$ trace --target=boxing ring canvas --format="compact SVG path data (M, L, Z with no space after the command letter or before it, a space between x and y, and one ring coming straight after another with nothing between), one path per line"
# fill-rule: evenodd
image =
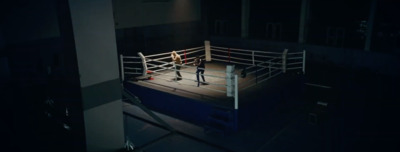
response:
M210 46L209 42L205 42L205 46L176 51L182 58L182 65L176 65L171 62L170 52L158 54L146 55L138 52L138 56L120 56L121 68L123 83L124 87L141 99L142 104L153 110L205 127L205 131L218 131L223 132L236 131L250 123L254 122L253 118L265 111L274 106L282 96L282 92L288 91L290 89L299 89L302 75L305 71L305 51L289 53L287 49L280 52L272 52L221 47L214 46ZM193 65L194 60L196 56L206 59L204 76L206 81L197 86L196 71L197 67ZM180 72L182 76L182 80L177 80L176 70ZM180 71L175 67L181 66Z

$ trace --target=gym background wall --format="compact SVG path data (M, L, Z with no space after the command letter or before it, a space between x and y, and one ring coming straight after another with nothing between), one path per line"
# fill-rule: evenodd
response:
M174 49L181 49L193 47L196 47L204 43L204 37L201 12L201 0L134 0L113 0L114 16L116 31L117 45L119 54L123 53L125 55L136 55L137 52L141 52L145 54L151 54L161 52L171 51Z

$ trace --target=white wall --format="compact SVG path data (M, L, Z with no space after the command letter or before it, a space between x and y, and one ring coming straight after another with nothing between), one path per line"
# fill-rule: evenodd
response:
M170 0L166 2L144 2L141 0L113 0L114 10L114 16L116 23L116 29L124 28L145 26L154 25L176 23L183 22L196 21L201 20L200 0Z

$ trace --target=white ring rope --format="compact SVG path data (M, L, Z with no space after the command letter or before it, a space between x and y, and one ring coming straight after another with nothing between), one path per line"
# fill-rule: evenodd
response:
M141 64L143 62L134 62L129 61L125 62L122 63L126 64Z
M248 50L242 49L230 48L215 46L211 46L211 48L224 49L228 49L237 51L252 52L258 53L271 54L280 54L282 53L276 52L261 51L257 50Z
M165 55L170 55L171 53L170 52L166 52L166 53L155 54L151 55L143 56L147 58L150 57L158 56Z
M292 68L287 68L287 70L302 69L304 67L290 67Z
M191 53L202 51L204 51L204 48L200 48L202 49L191 50L184 50L174 51L177 53L184 54L185 52L186 51L186 54Z
M290 58L286 58L289 60L302 59L304 58L302 57L294 57Z
M205 51L203 50L196 50L198 51L186 52L186 55L193 54L201 51Z
M228 52L231 54L236 54L241 55L252 56L252 54L239 53L233 52ZM228 53L227 51L221 50L211 49L211 51L215 51L219 52Z
M247 89L256 85L270 79L282 73L282 71L280 71L280 72L275 74L270 77L264 78L266 79L261 80L257 83L254 83L250 85L240 89L241 91Z
M224 79L227 77L218 76L203 74L198 74L204 76L217 78ZM175 70L177 71L184 72L182 73L196 74L195 72L191 72L180 70Z
M232 57L232 56L229 58L234 59L245 61L252 61L254 60L240 58L236 57ZM225 56L215 55L214 53L214 56L223 57Z
M169 74L156 71L153 71L153 72L158 74L172 77L176 77L175 75L171 75ZM223 84L213 83L208 82L208 84L220 87L225 87L228 85ZM212 77L222 78L225 79L225 77L221 77L210 75L200 74L198 75L202 75ZM196 74L197 73L183 71L181 70L176 70L179 71L186 73ZM196 79L183 78L182 79L186 80L190 80L192 81Z
M251 79L246 81L246 82L241 83L241 85L244 84L248 83L257 79L270 73L273 73L277 71L281 71L278 69L274 69L276 70L272 70L271 72L268 72L262 75L256 76L255 77ZM253 72L255 72L254 70Z
M262 76L257 76L259 77L255 77L251 79L241 83L240 85L245 86L245 84L247 84L258 79L260 79L258 78ZM277 71L280 71L278 70L274 70L265 74L264 75L271 73L273 73Z
M282 58L282 56L271 56L259 55L255 55L253 56L258 57L271 58Z
M147 64L153 66L160 68L163 68L165 71L166 69L175 71L173 67L171 68L166 68L163 66L151 64ZM213 75L199 74L200 75L211 77L219 78L224 79L227 77L215 76ZM175 70L178 71L185 73L196 74L195 72L191 72L180 70ZM184 67L188 67L190 66L176 65L179 66ZM167 63L165 64L169 64L171 63ZM207 70L209 70L208 68Z
M186 49L178 50L175 52L179 53L177 52L182 52L186 50L186 51L190 51L200 49L204 49L204 46L200 46L202 47L197 47Z
M120 61L122 62L122 71L124 75L139 75L142 74L142 68L135 67L135 65L139 65L138 66L142 64L142 62L140 62L137 60L142 58L135 56L122 56L121 54L121 58L122 57ZM129 63L130 67L126 66L124 66L124 64L128 65ZM122 76L124 77L126 76Z
M244 59L245 58L231 57L233 56L229 57L231 59L235 59L244 61L248 61L252 62L252 61L261 63L265 61L258 60ZM224 58L228 58L228 57L222 55L212 54L212 56L214 56Z
M244 63L233 61L225 60L216 58L212 58L213 60L220 61L224 62L233 63L244 65L254 65L252 64Z
M161 68L162 69L152 71L155 73L159 73L157 74L164 75L173 77L177 77L175 75L171 75L159 72L158 71L168 70L175 71L174 67L171 67L167 68L163 66L152 64L147 63L151 66L156 66L157 68ZM205 74L198 74L200 75L210 77L218 78L222 79L226 79L226 77L217 76ZM220 87L227 87L227 85L225 84L212 83L208 82L208 84ZM154 62L165 63L162 65L172 65L172 62L156 61ZM191 72L180 70L175 70L177 71L184 72L182 73L196 74L195 72ZM226 91L217 90L209 88L206 88L214 91L225 92L226 94ZM196 79L181 78L184 80L190 80L192 81ZM177 65L176 66L186 67L190 67L192 66ZM215 71L222 72L221 70L217 70ZM151 68L155 68L153 67L148 68L150 69ZM209 69L208 69L206 70L211 70ZM152 61L154 61L153 59ZM225 73L224 71L223 73Z
M191 57L186 59L187 60L192 60L193 58L193 60L197 57Z
M219 70L207 68L205 69L203 70L205 70L217 72L223 73L227 73L223 70ZM173 63L172 62L158 61L154 61L157 62L167 64L173 65ZM182 65L178 65L176 66L185 67L194 67L192 66ZM155 64L150 64L153 65Z
M226 53L228 53L228 50L223 50L215 49L211 48L211 51L221 52ZM247 53L246 55L248 55Z
M252 54L239 53L235 52L228 52L231 54L244 55L248 56L252 56Z
M219 61L233 63L244 65L253 65L256 63L261 63L264 61L256 60L255 57L262 58L266 58L271 60L276 59L282 59L282 58L281 54L277 53L273 53L276 55L277 54L281 56L275 56L257 55L253 53L255 52L250 52L253 54L248 54L233 52L231 52L231 49L226 50L222 50L216 49L214 48L222 48L220 47L216 47L212 48L212 51L221 52L223 52L224 54L228 53L229 55L229 56L217 54L211 54L213 60L214 59L217 61ZM251 56L251 59L242 58L231 56L231 54L236 54L248 56ZM236 60L247 61L252 62L252 64L244 62L234 61L232 60ZM219 57L220 58L215 58L215 57ZM244 50L241 51L245 52ZM235 50L237 49L232 49ZM248 50L247 52L249 52ZM265 53L264 51L263 53ZM224 59L221 59L222 58Z
M262 67L264 68L254 70L250 72L246 73L249 75L254 73L259 72L263 70L269 68L267 67Z
M165 60L163 59L168 59L172 58L169 56L167 57L165 57L154 59L147 58L146 62L156 61ZM186 61L189 60L197 58L195 57L189 57L191 58L186 58ZM202 56L204 56L203 54Z
M258 55L254 55L255 58L256 57L271 58L283 58L280 56L272 56ZM236 54L249 56L253 56L252 54L246 54L240 53L230 52L230 54ZM211 55L214 56L218 56L226 58L235 58L231 56L230 57L224 56L213 54ZM211 50L214 51L226 53L226 51L216 50ZM254 61L249 59L248 59L250 61ZM242 59L240 60L245 60L243 59Z
M267 63L272 65L276 63L275 62L271 62L276 59L278 58L274 58L266 61L259 61L262 63L259 63L259 64L248 67L246 68L251 68L257 66L261 66L262 64L266 64Z
M303 62L296 62L292 63L288 63L285 65L292 65L303 64Z
M187 63L182 63L185 64L189 64L194 63L194 58L195 59L197 57L189 57L191 58L186 58L186 61L193 60L193 61L191 61ZM199 57L205 57L205 55L199 55Z
M146 62L155 61L163 60L172 58L169 56L165 56L167 57L163 57L155 59L146 58Z
M270 72L269 72L256 76L259 78L263 77L270 74ZM273 70L275 71L271 71L272 74L274 72L277 71L279 70Z
M141 74L143 73L137 72L124 72L124 74Z
M148 67L148 69L158 68L162 68L166 65L159 65L147 63L147 65L149 65L153 67Z
M160 66L154 65L160 68L162 69L156 70L155 70L152 72L159 73L161 73L157 71L167 70L170 70L175 71L175 69L172 67L168 68L162 67L164 66ZM217 78L224 79L227 77L217 76L205 74L198 74L204 76ZM177 71L184 72L182 73L196 74L195 72L191 72L180 70L176 70ZM215 84L211 83L209 84L214 85L222 87L226 87L226 85L220 84ZM194 80L196 79L191 79L183 78L182 79L190 80ZM152 65L152 66L155 64L149 64L147 65ZM186 66L181 66L184 67L188 67ZM180 66L182 65L178 65L176 66ZM162 61L157 61L160 62ZM166 64L168 64L167 62ZM175 75L174 76L175 78Z
M254 66L245 67L246 70L251 69L257 67L256 65L252 65Z
M287 48L283 53L279 52L273 52L230 48L214 46L210 46L212 60L248 66L243 69L248 71L246 75L254 75L254 77L250 76L247 80L240 83L240 91L249 88L285 72L284 70L303 69L304 72L305 52L306 51L300 52L287 53ZM161 71L178 71L190 74L216 78L226 80L226 75L222 76L203 74L197 73L191 70L189 71L185 68L178 70L173 66L188 67L192 68L196 57L194 55L203 57L207 56L204 54L198 55L199 52L205 51L205 46L186 49L176 51L181 57L183 63L175 65L173 62L167 62L170 58L170 52L148 55L143 57L129 56L121 56L122 67L124 64L144 64L149 66L147 69L151 72L157 74L153 76L163 79L162 76L166 76L176 78L176 74L172 74L168 72L158 72ZM226 93L226 91L215 89L221 87L228 87L227 84L207 83L216 87L211 88L205 87L200 87L202 88L223 93ZM127 67L123 67L121 69L134 70L137 72L127 72L123 70L124 74L142 74L137 71L143 68ZM226 70L219 70L206 68L203 70L219 72L226 74ZM142 59L143 58L144 62L137 62L137 60L132 60L133 59ZM183 80L188 80L192 81L197 79L185 78L184 76ZM187 85L177 81L174 81L181 85ZM131 59L130 61L124 61L124 59ZM190 86L197 86L195 85L188 85ZM196 69L202 69L201 67ZM301 58L303 61L300 62Z
M158 74L172 77L177 77L174 75L172 75L168 73L164 73L156 71L152 71L153 73L157 73Z
M167 65L172 65L172 64L167 62L163 62L164 64L159 65L148 63L148 65L150 65L160 67L165 67ZM162 62L160 61L154 61L157 62Z
M271 76L271 74L282 69L282 67L274 67L275 65L279 65L281 60L281 58L276 57L278 58L273 58L266 61L264 61L255 65L249 66L251 67L247 67L243 70L248 70L253 68L256 67L256 69L253 70L249 72L247 72L247 75L256 74L255 76L255 77L240 84L241 86L246 85L253 82L253 81L257 80L256 83L260 82L258 80L258 79L270 75L269 77L259 80L262 81L274 76ZM270 69L269 71L265 72L262 71L267 69ZM273 61L277 60L278 59L279 59L278 63ZM260 75L257 75L257 73L264 73ZM255 85L257 84L255 84L248 86L250 87ZM269 65L264 65L264 64L268 64ZM274 70L271 71L271 68L272 69ZM260 67L262 68L258 69ZM248 87L244 87L247 88L249 88Z
M165 64L165 65L169 64L167 65L172 65L172 62L168 62L156 60L150 60L152 61Z
M287 53L287 55L294 55L299 54L303 54L303 52L294 52L292 53Z
M124 69L133 70L141 70L143 68L136 68L128 67L124 67Z
M165 52L167 53L163 53L148 55L144 57L148 58L146 57L151 57L165 55L170 55L170 52ZM201 49L205 47L195 47L197 48L186 49L187 54L189 52L187 51L192 51L196 49ZM178 50L180 51L176 51L174 52L181 53L179 52L183 52L186 50ZM196 51L200 51L202 50L198 50Z
M148 70L152 69L156 69L158 67L149 67L147 68ZM148 63L148 65L149 65L149 64Z
M123 56L124 59L142 59L140 57L134 56Z
M234 57L230 57L231 59L235 59L248 61L252 61L252 60L240 58ZM224 58L227 56L218 55L214 54L211 56L215 56Z
M272 64L281 65L283 64L280 62L275 62Z
M282 71L279 71L279 72L275 74L270 77L268 77L259 81L258 83L261 83L267 80L276 76L277 76L277 75L282 73ZM271 71L271 73L272 73L272 72Z

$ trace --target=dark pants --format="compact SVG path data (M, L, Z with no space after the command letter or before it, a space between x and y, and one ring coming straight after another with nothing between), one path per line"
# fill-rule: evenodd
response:
M204 69L197 69L196 74L198 85L198 87L200 83L199 78L199 73L204 74ZM204 75L201 75L203 81L205 82L205 80Z
M181 69L181 66L177 64L176 67L176 76L177 74L178 78L181 78L182 77L179 70Z

